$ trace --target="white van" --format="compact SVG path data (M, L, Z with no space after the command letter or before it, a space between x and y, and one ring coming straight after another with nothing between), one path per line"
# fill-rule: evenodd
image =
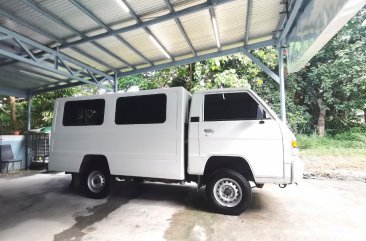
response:
M224 89L199 92L192 95L182 87L151 90L129 93L121 93L81 97L56 99L51 139L49 169L55 171L64 171L72 174L74 184L80 187L86 195L96 199L107 196L113 178L140 181L179 182L196 182L198 187L205 186L208 200L218 212L229 214L238 214L247 209L251 202L251 182L253 186L262 187L264 183L287 184L295 183L302 178L303 166L299 158L295 136L266 104L250 89Z

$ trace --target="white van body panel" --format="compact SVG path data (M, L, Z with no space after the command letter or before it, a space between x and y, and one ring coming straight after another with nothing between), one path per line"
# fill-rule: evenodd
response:
M74 97L58 99L55 104L53 125L51 139L49 170L79 173L82 161L86 155L102 155L106 157L111 175L123 176L148 177L152 178L182 180L186 179L186 173L193 175L203 175L208 159L213 156L225 156L240 157L247 162L253 174L255 182L259 184L266 183L288 184L296 182L302 178L303 166L300 160L296 149L291 147L292 141L296 140L294 135L288 128L264 102L253 91L246 89L225 89L205 91L196 93L192 97L183 87L174 88L81 97ZM268 118L264 119L262 124L259 119L228 121L204 121L204 105L205 95L219 93L233 93L246 92L253 98L266 113ZM164 123L154 124L133 124L119 125L115 123L116 102L119 97L153 95L156 94L165 94L167 99L166 106L166 119ZM63 126L64 104L70 101L88 100L105 99L104 119L103 124L90 126ZM185 129L188 125L188 137L185 137ZM205 129L213 129L212 133L206 133ZM192 100L189 113L189 100Z
M200 121L194 123L190 122L190 126L188 139L189 145L189 152L188 174L201 175L204 173L205 167L210 157L215 156L223 156L240 157L246 161L250 167L253 174L254 178L257 183L289 183L295 179L291 177L294 171L291 163L296 160L299 160L298 156L293 156L291 149L291 141L296 140L292 133L262 99L251 90L238 88L234 89L229 89L211 90L195 93L192 98L192 106L190 116L198 116ZM242 93L247 92L266 112L268 118L263 120L263 124L258 120L215 121L204 122L204 99L206 94L229 93ZM285 172L285 160L289 163L289 170ZM297 175L302 177L302 172L300 167ZM288 145L284 148L284 138ZM206 134L205 130L211 131Z
M263 124L259 124L259 120L245 120L241 121L229 121L207 122L200 122L199 127L200 151L201 161L205 163L212 156L233 156L242 157L249 163L252 168L252 171L255 177L262 177L283 178L283 153L282 136L281 131L277 122L273 120L265 120ZM213 130L213 133L204 133L208 129Z
M144 91L129 93L58 99L55 103L57 112L54 120L51 140L50 161L49 169L55 171L79 172L82 161L85 155L95 154L103 155L107 158L111 175L137 176L168 179L184 180L185 176L184 157L184 125L187 123L188 101L191 98L189 93L183 88L174 88ZM119 97L134 96L157 94L166 94L167 100L166 121L161 124L142 124L120 125L115 124L116 101ZM103 125L97 126L63 126L62 121L64 106L67 101L82 100L88 99L105 99L105 112Z

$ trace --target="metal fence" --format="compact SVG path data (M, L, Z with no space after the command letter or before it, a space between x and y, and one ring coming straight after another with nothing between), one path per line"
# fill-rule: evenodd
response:
M30 162L30 167L45 165L45 167L48 163L49 157L49 144L50 134L46 133L28 133L27 138L29 154L28 159Z

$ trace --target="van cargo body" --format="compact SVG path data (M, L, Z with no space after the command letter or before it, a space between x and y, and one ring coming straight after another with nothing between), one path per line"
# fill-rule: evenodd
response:
M182 88L174 88L163 90L147 91L147 97L161 95L163 102L166 98L166 118L162 123L144 124L127 124L119 125L115 123L116 103L118 98L134 97L137 93L115 94L77 98L77 100L94 100L102 99L105 101L104 120L101 125L69 126L63 126L63 118L58 118L58 115L63 115L63 111L67 102L74 100L74 98L65 98L57 100L57 104L56 110L61 110L59 113L55 110L55 123L53 127L51 142L51 151L52 161L48 169L53 170L71 172L78 172L85 155L103 155L107 158L111 175L137 176L168 179L185 180L184 159L184 132L185 124L188 120L188 100L191 98L189 93ZM138 94L144 96L143 91Z
M297 182L302 178L303 166L299 158L295 136L267 105L253 91L246 89L225 89L197 92L192 95L182 87L100 95L56 99L51 137L49 170L71 173L73 185L78 187L88 196L95 198L106 197L113 178L129 181L154 181L183 183L187 181L196 182L199 186L206 186L207 198L217 211L228 214L237 214L245 210L251 203L251 186L262 187L265 182L285 185Z

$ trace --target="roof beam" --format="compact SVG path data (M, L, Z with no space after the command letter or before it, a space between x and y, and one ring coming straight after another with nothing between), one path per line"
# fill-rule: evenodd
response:
M46 86L31 90L30 93L33 97L35 95L45 93L43 92L53 91L66 88L76 87L82 85L86 84L82 82L76 82L74 83L68 83L66 84L53 86L49 87L51 85Z
M87 37L87 36L81 33L73 27L68 24L58 17L53 14L47 10L34 3L33 0L22 0L23 2L32 8L48 18L67 29L82 39ZM135 68L129 64L124 60L101 45L93 41L90 41L92 45L109 55L120 61L127 66L133 69Z
M0 15L5 17L29 29L46 37L57 43L61 44L66 43L61 39L60 39L51 33L47 32L36 27L32 25L17 17L13 14L11 14L7 12L2 9L0 9ZM75 46L76 47L72 47L73 50L82 55L101 65L102 65L110 69L113 69L113 67L105 63L86 53ZM18 62L18 61L14 60L9 62L0 65L0 67Z
M248 56L249 50L252 50L265 47L275 45L275 40L266 41L257 43L245 46L239 47L223 50L217 52L201 55L199 55L196 57L185 59L158 65L134 70L133 71L123 72L118 75L118 77L132 75L152 71L168 68L173 66L189 64L192 63L202 61L209 59L223 56L242 52ZM272 72L267 66L262 67L263 63L260 67L264 68L266 73L268 73L273 78L277 81L278 76ZM253 60L256 57L252 58L251 59Z
M15 96L21 98L27 98L28 95L27 91L23 90L14 89L5 87L1 87L0 90L0 95L9 96Z
M19 70L20 72L29 76L38 77L47 79L56 81L57 82L69 81L72 79L64 79L51 75L48 73L43 73L36 71L32 69L22 68L23 69L18 68L21 70Z
M49 80L51 79L46 80L45 78L38 78L26 76L16 71L10 71L2 70L1 73L1 78L0 76L1 81L6 83L7 81L13 83L14 85L14 81L18 79L19 80L26 80L27 84L38 86L39 85L56 83L56 81L54 80ZM25 88L25 86L22 86L22 88ZM3 80L6 79L5 81Z
M153 42L155 42L155 43L161 52L167 57L174 60L167 50L164 46L150 30L148 27L142 27L146 33L150 36L151 36ZM129 11L128 12L134 19L137 23L137 24L141 24L142 22L140 19L130 6L125 0L119 0L123 2L123 3Z
M246 22L245 37L244 44L247 45L248 45L249 38L250 34L251 21L253 5L253 0L248 0L247 5L247 11Z
M94 14L88 9L78 0L70 0L75 6L85 14L88 16L102 27L107 31L113 31L111 28L104 23ZM133 47L126 41L123 38L116 34L113 34L114 37L127 47L133 52L146 62L150 64L151 65L153 65L153 63L149 60L140 52Z
M101 83L104 80L112 81L113 77L108 75L105 73L73 59L59 52L38 43L30 39L5 28L0 25L0 32L2 35L9 36L17 42L22 44L23 48L28 48L28 46L42 51L47 52L47 58L53 60L54 64L45 63L46 58L40 58L34 57L33 59L22 56L13 52L10 52L4 49L0 49L0 55L2 55L31 65L72 79L78 80L87 84L97 85L100 88L107 88L101 85ZM89 80L91 79L95 79L95 76L102 76L102 81L96 83ZM78 66L79 70L75 70L71 69L70 65ZM89 79L84 77L88 75ZM62 65L64 69L60 68Z
M193 46L180 21L178 18L174 18L175 22L184 38L186 42L190 48L194 56L197 56L197 54ZM174 13L175 11L169 0L165 0L165 1L170 12L170 13Z
M122 28L89 37L78 40L68 43L61 45L60 48L64 48L68 47L73 46L87 42L103 38L108 37L114 34L118 34L128 32L134 30L140 29L146 27L176 18L187 15L192 14L196 12L206 10L212 7L214 4L209 1L200 4L172 13L155 18L154 19L138 23L137 24ZM215 6L227 3L234 0L217 0Z
M278 39L276 45L277 47L281 47L281 46L286 44L287 42L287 37L288 33L292 26L295 20L301 6L302 6L303 0L296 0L296 1L287 20L285 24L285 26Z
M253 55L245 48L241 51L250 59L261 69L270 77L276 82L279 84L280 83L280 79L278 75L275 73L268 67L264 64L257 58Z
M216 18L215 12L213 7L212 6L209 10L211 19L212 27L216 41L219 52L221 49L220 37L219 33L218 26Z

